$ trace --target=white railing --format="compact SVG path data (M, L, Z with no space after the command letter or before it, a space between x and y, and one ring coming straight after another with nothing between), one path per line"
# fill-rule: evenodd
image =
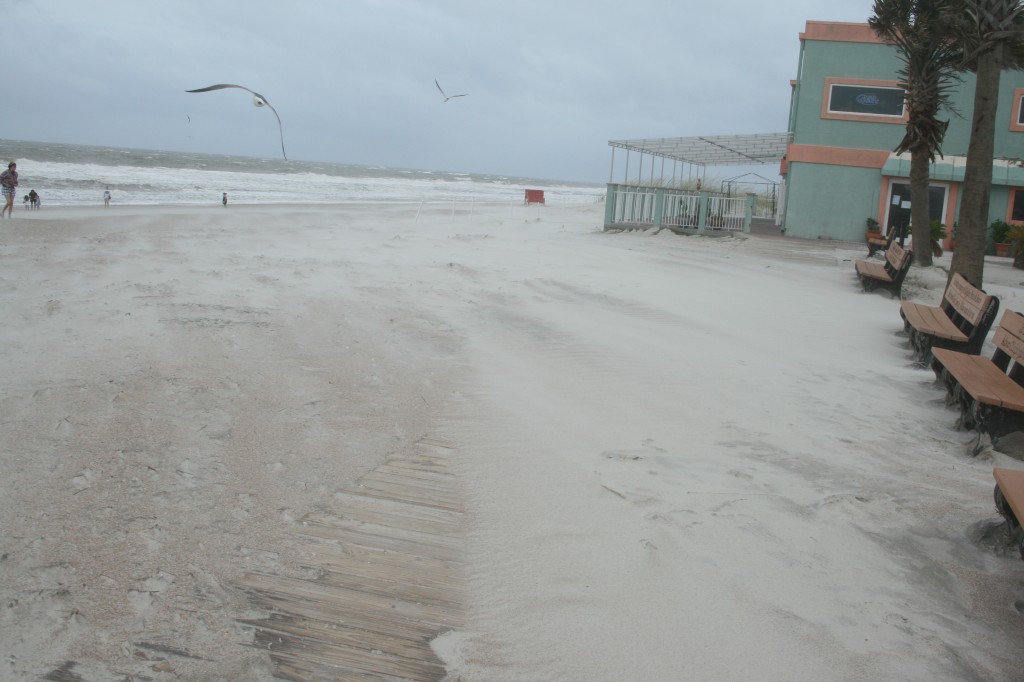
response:
M681 230L742 232L748 230L753 206L753 194L738 198L734 198L706 191L690 192L666 188L646 188L609 184L606 196L605 227L613 227L619 225L635 226L642 229L668 227Z
M665 201L662 223L670 226L694 228L699 227L699 210L700 196L694 195L667 194Z
M613 223L622 223L640 225L654 225L655 196L655 192L620 190L615 192L615 201L612 219Z
M707 226L712 229L721 229L729 231L743 231L746 219L747 201L741 198L733 198L710 196L708 200L708 207Z

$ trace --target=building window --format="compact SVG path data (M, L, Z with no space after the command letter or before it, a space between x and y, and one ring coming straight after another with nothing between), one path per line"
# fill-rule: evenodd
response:
M1024 188L1018 188L1012 191L1010 210L1010 222L1019 222L1024 223Z
M900 124L906 122L905 91L896 81L887 81L837 78L826 78L823 96L821 114L823 118Z
M847 113L902 117L904 108L904 93L903 89L832 84L829 103L829 111L833 113Z
M1010 131L1024 132L1024 88L1017 88L1014 93L1010 126Z

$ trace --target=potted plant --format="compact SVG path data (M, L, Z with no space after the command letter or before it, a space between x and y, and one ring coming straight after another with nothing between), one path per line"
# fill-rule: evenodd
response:
M943 254L943 249L940 241L946 237L945 224L938 220L932 220L930 223L930 235L932 242L933 257L941 257Z
M881 231L880 225L874 218L870 217L865 220L866 228L865 239L868 249L868 256L872 256L875 252L884 250L888 248L889 243Z
M1024 269L1024 225L1016 224L1011 226L1007 234L1007 238L1011 245L1011 254L1014 258L1013 267L1020 269Z
M866 237L870 238L875 237L882 238L882 235L880 225L876 219L870 217L866 219Z
M1001 219L997 219L990 224L990 231L995 247L995 255L1000 256L1009 256L1011 253L1011 245L1008 237L1011 226Z

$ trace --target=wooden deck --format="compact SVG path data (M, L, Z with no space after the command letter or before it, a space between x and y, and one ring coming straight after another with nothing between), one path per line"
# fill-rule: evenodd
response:
M438 635L462 627L462 506L447 452L451 447L438 440L425 438L418 443L415 453L392 458L337 495L333 510L307 514L296 527L314 577L305 579L258 573L247 574L238 582L254 607L269 611L269 617L244 623L255 629L254 646L267 649L275 665L275 676L288 680L440 680L446 671L428 643Z

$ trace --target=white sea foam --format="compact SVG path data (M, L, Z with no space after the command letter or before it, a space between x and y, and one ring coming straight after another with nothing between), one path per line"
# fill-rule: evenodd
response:
M470 202L503 203L522 202L525 188L544 189L546 202L561 205L577 205L597 202L604 194L603 186L483 175L307 162L283 162L263 159L33 143L0 141L5 156L19 159L20 192L27 194L33 188L42 196L44 206L76 206L100 204L104 189L109 188L115 205L194 204L218 203L226 191L232 203L247 203Z

